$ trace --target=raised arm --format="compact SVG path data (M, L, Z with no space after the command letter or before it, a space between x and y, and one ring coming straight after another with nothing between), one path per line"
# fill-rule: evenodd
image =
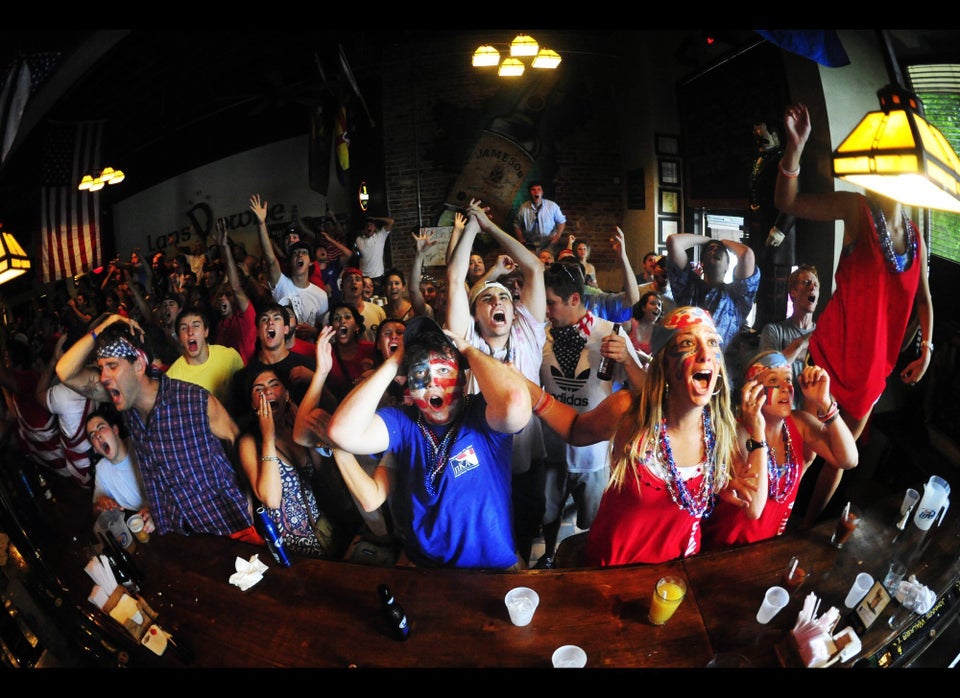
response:
M250 198L250 208L258 222L258 236L264 259L267 261L270 282L275 285L279 281L282 271L267 229L266 221L268 206L267 201L261 201L260 194L253 194Z
M326 325L320 331L316 344L316 368L298 409L293 429L293 438L296 443L311 448L321 445L329 444L329 436L327 430L331 414L321 406L325 395L325 381L332 369L332 351L331 340L335 333L332 326Z
M468 295L465 284L468 267L473 244L480 229L479 223L475 214L471 212L454 248L448 258L446 274L448 290L446 318L437 320L459 337L465 337L470 324L474 321L470 311Z
M750 247L734 240L724 239L722 242L726 248L734 253L737 257L738 261L734 273L734 278L739 279L743 279L752 276L756 268L754 251Z
M687 251L693 247L703 245L712 239L703 235L688 233L675 233L668 236L666 240L669 261L677 267L681 269L686 269L690 260Z
M504 231L491 220L479 200L471 200L468 211L475 215L481 229L493 237L523 273L523 287L521 291L521 301L534 318L540 321L546 320L546 299L543 275L543 266L538 256L518 240Z
M383 421L376 413L382 395L398 374L404 352L401 346L364 380L355 386L341 402L331 417L328 427L328 434L334 445L354 454L372 454L384 452L390 445L389 433Z
M94 327L92 331L84 334L61 356L56 365L56 373L61 382L86 397L97 402L110 402L111 398L100 380L100 371L87 362L95 346L94 334L98 335L108 326L116 322L126 322L142 333L139 324L133 319L114 314L108 316Z
M619 256L623 278L624 293L626 294L626 307L631 308L640 300L640 296L636 279L636 275L633 270L626 251L625 236L621 228L617 226L615 235L611 240L612 250Z
M531 414L531 399L523 376L509 364L502 363L491 356L467 343L448 330L446 334L452 338L460 351L468 361L471 371L486 401L486 419L492 428L498 431L511 434L518 432L529 422Z
M216 224L216 242L222 248L227 275L228 280L235 296L237 308L242 312L246 312L250 304L250 300L243 287L237 268L227 233L226 228L225 219L219 218Z
M408 288L408 294L416 315L427 315L427 305L420 290L420 282L422 278L422 271L427 249L436 243L428 229L423 228L412 234L416 247L416 251L412 266Z
M464 230L467 219L461 212L457 211L454 218L454 223L448 243L445 255L446 263L449 265L453 254L459 242L460 237ZM469 262L469 254L468 259Z

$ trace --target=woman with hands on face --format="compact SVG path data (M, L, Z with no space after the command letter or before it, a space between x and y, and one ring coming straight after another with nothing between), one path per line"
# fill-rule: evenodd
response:
M741 458L737 463L733 488L740 496L740 502L723 494L712 517L703 527L704 549L722 548L772 538L784 532L793 509L801 480L817 454L836 468L844 470L857 466L858 455L853 435L840 417L836 403L831 396L829 375L824 369L814 366L805 367L799 378L806 409L793 409L794 389L790 362L778 351L766 351L757 355L747 370L742 396L738 435ZM752 519L742 514L744 503L757 493L757 474L745 468L747 457L755 451L762 452L768 489L765 504L759 518Z

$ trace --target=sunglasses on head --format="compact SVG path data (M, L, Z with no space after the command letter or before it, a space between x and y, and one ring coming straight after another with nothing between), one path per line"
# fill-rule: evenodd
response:
M565 263L558 262L553 264L549 267L549 271L553 274L557 274L562 271L574 284L583 284L583 279L579 272L579 268ZM576 271L577 275L574 275L574 271Z

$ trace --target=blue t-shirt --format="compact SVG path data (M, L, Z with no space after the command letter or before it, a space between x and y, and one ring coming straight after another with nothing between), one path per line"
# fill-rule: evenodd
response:
M417 423L419 412L414 406L380 408L377 412L386 425L390 436L389 450L395 454L396 488L391 498L391 508L405 543L405 551L409 559L418 566L505 569L518 562L512 530L511 477L512 435L492 430L485 418L486 403L481 394L465 397L463 422L451 444L439 475L428 485L427 478L435 463L434 449L430 439ZM439 443L445 437L447 426L434 429L424 424Z

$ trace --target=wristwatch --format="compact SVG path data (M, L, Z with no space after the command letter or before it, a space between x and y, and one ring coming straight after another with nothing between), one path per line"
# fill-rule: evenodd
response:
M748 438L746 442L746 446L748 453L761 448L765 448L767 445L766 441L758 441Z

